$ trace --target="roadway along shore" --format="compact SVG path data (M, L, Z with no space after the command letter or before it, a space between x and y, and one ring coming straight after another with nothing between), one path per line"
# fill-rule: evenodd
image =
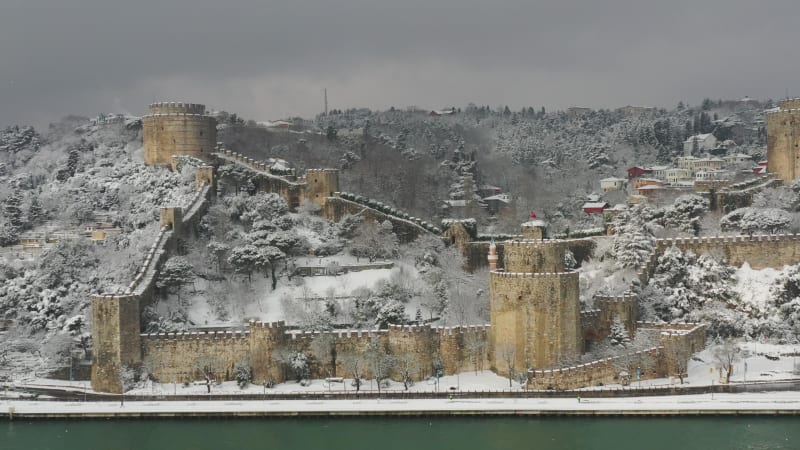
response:
M607 416L748 415L800 415L800 392L769 392L765 393L713 394L669 396L613 398L552 398L474 399L466 398L438 399L293 400L156 401L94 402L14 400L0 400L0 420L35 419L198 417L248 417L353 416L497 415L502 416L547 416L552 415Z

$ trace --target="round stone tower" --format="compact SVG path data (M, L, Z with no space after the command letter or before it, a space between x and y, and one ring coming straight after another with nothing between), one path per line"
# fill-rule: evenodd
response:
M579 278L578 273L567 271L564 267L564 257L568 242L560 240L520 240L504 242L504 270L493 270L490 274L490 299L492 366L498 373L507 374L510 368L509 360L513 360L513 368L517 371L524 371L530 368L543 369L560 367L574 362L583 349L580 325Z
M166 102L149 104L149 114L143 117L144 151L144 162L148 165L170 165L172 155L184 155L203 159L207 159L216 146L216 119L206 114L205 106L201 104Z
M767 171L775 174L787 184L796 178L800 177L800 98L783 100L779 104L779 109L768 112L766 116L767 132Z

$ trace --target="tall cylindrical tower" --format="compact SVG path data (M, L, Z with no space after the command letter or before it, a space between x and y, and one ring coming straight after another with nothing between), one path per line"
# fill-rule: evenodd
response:
M523 240L504 242L504 270L495 270L490 273L490 305L491 327L490 343L493 350L492 367L499 373L506 373L511 370L544 369L560 367L574 362L583 348L580 326L579 278L577 273L565 270L563 259L568 243L557 240Z
M143 118L144 142L144 162L148 165L163 165L170 164L172 155L183 155L196 157L202 159L207 159L216 146L216 119L206 114L205 105L189 103L161 102L149 105L149 114Z

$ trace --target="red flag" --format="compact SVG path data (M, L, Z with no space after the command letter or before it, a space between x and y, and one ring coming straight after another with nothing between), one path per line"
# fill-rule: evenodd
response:
M535 212L533 211L531 211L530 216L533 219L537 218L537 216Z

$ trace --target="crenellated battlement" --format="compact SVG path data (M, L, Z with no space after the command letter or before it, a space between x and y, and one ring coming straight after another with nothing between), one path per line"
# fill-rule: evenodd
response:
M441 336L452 336L462 334L479 333L488 333L491 328L491 324L485 324L483 325L476 325L457 327L434 327L433 330L436 333Z
M286 325L285 321L266 322L260 321L251 320L249 323L249 327L252 329L262 328L275 329L285 329Z
M656 243L656 255L663 254L668 248L675 247L684 252L690 251L699 256L710 252L718 255L730 265L738 267L747 262L753 269L774 268L778 269L786 265L796 264L800 259L800 234L777 234L773 235L729 236L658 239Z
M501 269L490 272L491 277L508 278L555 278L569 276L578 276L578 272L543 272L539 273L533 272L506 272Z
M718 244L733 243L767 242L786 241L796 241L800 240L800 234L759 234L761 235L744 236L746 235L728 236L700 237L672 238L656 239L656 248L663 249L673 246L709 244L714 245Z
M637 327L641 329L650 329L663 330L668 333L679 333L683 334L691 332L696 332L707 327L707 325L699 323L677 323L655 322L637 321Z
M787 109L783 109L773 110L766 111L766 115L768 116L787 115L793 115L800 114L800 108L791 108Z
M314 331L301 331L297 330L287 331L286 334L291 340L296 341L308 340L309 341L325 336L334 337L340 339L362 339L382 336L388 333L388 330L382 329L355 329L351 330Z
M149 105L149 111L151 115L172 114L203 115L206 113L205 105L201 104L184 102L157 102Z
M213 340L236 339L248 339L251 331L243 329L244 330L210 331L205 332L201 331L192 331L168 333L150 333L140 334L141 340L159 340L163 341L186 340Z
M573 239L517 239L502 241L504 245L509 246L555 246L562 247L567 246L571 243L580 242L584 242L588 239L582 238L575 238Z
M592 298L596 307L600 304L629 303L635 303L638 301L638 297L634 292L627 291L621 295L616 296L596 295Z
M205 114L205 105L192 103L176 102L161 102L151 104L149 108L149 114L142 118L144 151L144 160L146 165L171 165L174 155L194 157L200 159L207 159L216 147L216 118Z
M433 327L429 324L417 325L415 324L411 325L407 325L389 324L388 328L390 332L416 333L428 333L432 331Z

